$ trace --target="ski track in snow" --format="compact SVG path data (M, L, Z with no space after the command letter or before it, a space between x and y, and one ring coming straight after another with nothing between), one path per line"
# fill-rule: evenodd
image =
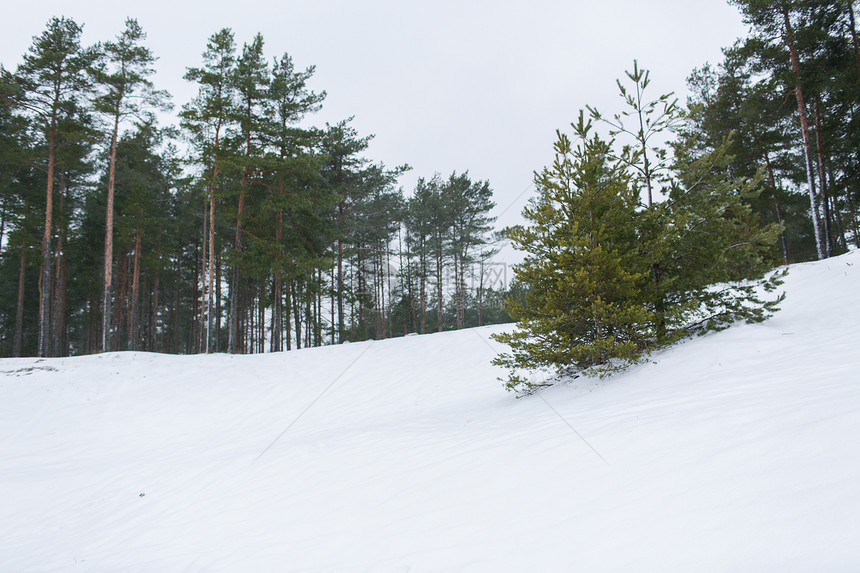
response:
M488 363L500 345L488 337L508 325L255 356L172 356L141 353L115 353L70 359L0 359L0 572L208 572L212 571L381 572L459 571L849 571L860 565L860 306L860 251L829 260L793 266L786 282L787 299L773 319L690 340L608 380L579 379L517 401L496 378L505 374Z

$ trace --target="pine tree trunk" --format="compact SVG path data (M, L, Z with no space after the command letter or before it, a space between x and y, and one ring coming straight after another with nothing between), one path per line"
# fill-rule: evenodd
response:
M202 294L200 278L201 264L201 251L202 245L198 240L200 237L195 236L194 253L194 263L192 266L194 270L193 283L193 297L191 301L190 324L190 335L185 344L185 353L193 353L197 351L198 347L199 313L200 307L198 303ZM209 207L204 207L204 237L205 235L205 209Z
M139 320L140 280L140 269L142 234L139 227L136 232L133 263L133 275L129 311L129 325L128 334L129 342L128 346L130 350L135 351L139 350L139 329L138 324Z
M273 352L279 352L283 351L283 344L281 336L283 327L282 322L282 298L280 273L276 272L273 278L273 298L272 321L271 329L272 329L271 345L270 350Z
M212 175L209 186L209 218L208 255L208 280L204 278L204 287L205 309L203 316L205 323L205 338L201 347L201 352L211 353L211 347L213 326L214 294L213 290L214 276L215 230L215 194L216 182L220 172L218 157L220 150L220 130L222 126L222 118L219 117L216 124L214 139L214 156L212 170ZM204 275L207 274L204 266Z
M7 214L7 208L6 201L4 201L2 207L2 212L0 212L0 253L2 253L3 238L5 234L5 229Z
M331 344L333 345L337 343L337 334L335 316L336 305L335 286L335 270L333 266L329 277L332 287L330 296L331 336Z
M246 322L242 335L245 341L244 353L249 354L253 354L256 340L255 321L255 307L254 286L252 280L248 280L246 295L247 304L242 305L247 308Z
M100 300L94 296L90 296L87 303L88 315L88 327L86 353L91 354L98 352L101 340L100 329L101 314L100 309Z
M22 253L20 257L20 261L18 285L15 332L13 346L13 356L17 357L21 356L23 328L24 298L25 292L26 270L26 255Z
M57 226L57 237L55 254L55 284L53 290L54 297L52 305L51 346L50 352L52 356L60 356L64 354L63 347L63 342L65 326L65 288L64 263L65 259L64 250L64 240L65 232L63 220L65 201L65 177L61 174L59 179L60 183L59 204L60 222Z
M833 252L832 221L830 206L828 185L826 180L823 147L823 140L821 119L820 98L816 93L814 100L815 100L815 108L816 149L818 160L818 167L819 183L822 199L824 222L825 253L828 258L832 256Z
M304 344L306 348L310 348L312 345L312 339L311 335L312 329L312 321L313 321L311 309L311 298L312 294L310 291L310 281L306 279L304 291L304 323L305 327L304 338Z
M323 337L322 330L322 314L323 302L322 293L323 288L322 270L317 268L317 289L316 302L317 306L316 311L315 329L316 333L316 346L322 346L322 341Z
M173 354L179 354L179 313L180 301L181 275L180 258L178 255L175 260L174 269L174 294L173 307L171 311L170 321L171 327L168 332L170 338L169 343Z
M460 264L458 281L459 285L458 312L458 328L461 329L465 327L465 309L466 303L465 292L466 288L465 279L465 262L466 258L465 253L461 253L460 260Z
M848 251L847 240L847 230L843 224L842 215L838 203L836 179L834 175L832 162L830 158L827 159L828 186L832 203L832 211L836 225L840 245L844 251Z
M264 292L264 283L259 283L256 292L255 302L256 308L256 332L255 330L256 342L254 349L255 354L264 352L265 340L265 321Z
M783 253L784 264L788 265L789 261L788 248L787 243L780 205L777 199L777 188L773 171L772 166L769 160L769 154L765 151L764 156L770 184L773 191L776 213L778 222L782 228L780 235L781 245Z
M437 313L438 323L437 328L438 332L442 332L443 328L443 273L442 254L440 249L437 255L436 266L437 294L438 299L437 304Z
M285 317L286 327L285 332L286 350L288 351L292 350L292 322L291 318L292 306L293 306L291 297L292 281L288 281L285 290L286 302L284 312L285 310Z
M800 120L808 187L811 209L811 213L818 257L819 261L825 257L824 247L822 243L818 209L813 172L811 148L808 125L802 91L800 73L800 68L794 41L792 28L787 7L783 7L782 9L793 74L795 78L795 93Z
M345 325L343 297L344 291L343 268L343 254L344 248L342 240L338 239L337 246L337 305L338 323L338 343L344 342ZM339 208L342 210L342 206Z
M204 220L203 235L200 246L201 251L199 316L197 322L196 352L201 353L205 351L206 310L206 306L208 294L208 289L206 284L207 268L207 250L208 238L209 210L210 206L209 202L204 202Z
M480 260L479 271L480 273L477 297L478 327L483 326L482 309L483 311L484 275L484 255L480 254Z
M427 307L427 265L426 254L424 250L426 246L422 245L422 251L419 262L421 268L420 289L419 295L420 299L420 333L425 335L426 331Z
M57 294L57 333L58 349L56 353L57 356L69 356L69 343L68 324L66 319L67 307L67 272L68 260L64 253L60 260L57 271L59 276ZM62 246L65 253L65 238Z
M102 345L101 349L104 353L113 349L110 344L111 308L111 300L113 265L113 239L115 174L119 123L120 115L117 110L114 117L114 126L111 138L111 145L109 165L106 214L103 292L103 314Z
M386 332L383 334L389 337L394 337L392 321L392 297L393 293L390 289L391 281L390 246L386 238L385 253L385 280L384 287L388 290L387 299L387 306L385 307L385 316L387 321Z
M212 342L214 326L214 294L215 244L215 207L214 184L210 195L209 222L209 241L207 293L206 318L206 332L205 353L212 353Z
M222 277L223 271L221 261L221 253L220 250L216 254L216 278L215 321L214 346L215 352L221 352L221 334L222 298L220 294L222 291Z
M40 272L39 289L39 329L37 353L39 357L45 357L49 350L48 346L49 342L48 335L50 330L51 280L51 246L53 203L53 191L55 164L55 140L56 120L52 117L52 124L48 144L48 163L46 203L44 233L42 239L42 264Z
M52 356L65 356L66 338L65 334L66 326L65 316L66 312L66 258L64 254L64 229L58 229L59 233L57 243L56 261L55 266L56 273L54 293L54 300L52 308L53 319L52 322Z
M159 272L155 273L153 292L153 299L151 312L150 331L150 350L156 352L162 352L163 350L162 345L157 342L159 342L158 331L158 317L160 310L160 279Z
M234 342L238 337L238 321L239 313L237 308L238 302L238 296L239 280L240 276L238 263L234 263L232 271L231 306L231 321L229 337L231 342L230 353L236 353L236 346ZM247 182L247 169L243 176L242 184L240 192L235 236L234 241L234 248L238 254L242 249L242 217L244 210L245 187Z
M292 293L294 319L296 338L296 348L301 350L301 334L302 330L300 302L299 298L296 295L296 288L295 281L291 281L290 286Z

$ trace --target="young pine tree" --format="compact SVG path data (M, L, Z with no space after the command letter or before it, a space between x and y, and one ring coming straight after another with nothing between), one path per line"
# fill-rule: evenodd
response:
M638 296L649 279L649 267L637 248L636 208L638 204L638 193L622 163L612 158L611 144L591 133L591 123L580 114L579 122L572 126L580 142L574 147L567 135L559 132L555 146L556 160L535 177L538 196L523 213L532 226L510 228L508 236L515 247L527 253L525 261L514 269L516 280L529 286L524 302L508 300L507 311L520 324L517 331L495 335L495 339L510 346L512 353L499 356L493 363L512 369L507 389L529 393L539 386L518 374L520 368L556 367L562 374L586 370L610 370L639 358L652 338L652 312Z

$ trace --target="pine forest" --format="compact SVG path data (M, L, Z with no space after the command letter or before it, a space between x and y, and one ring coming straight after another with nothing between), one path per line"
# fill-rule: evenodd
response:
M254 353L435 331L511 320L501 309L504 293L479 280L499 241L490 212L494 205L490 185L461 172L422 178L408 198L397 181L408 166L389 168L364 156L372 136L357 133L348 120L309 128L306 119L320 109L327 94L306 87L315 67L297 69L288 53L269 60L260 34L240 48L230 29L211 35L199 67L188 67L185 79L198 86L198 95L178 110L179 126L159 126L157 113L172 109L171 96L152 85L155 57L145 45L146 34L133 18L116 38L88 48L80 44L81 26L70 18L53 18L13 72L3 69L0 114L0 197L2 212L0 274L0 351L6 356L59 356L117 350Z
M524 224L496 230L492 184L463 172L424 174L411 190L399 183L409 166L387 166L366 156L373 135L358 133L350 119L314 126L314 115L325 105L326 93L309 88L315 67L297 68L289 54L269 55L262 35L238 40L227 27L213 34L184 75L198 95L182 103L153 83L157 60L138 21L130 17L115 38L83 46L81 24L68 17L53 17L18 62L3 62L0 80L0 356L63 356L123 350L175 353L260 353L517 321L523 330L498 337L514 351L497 362L512 369L552 365L579 370L627 361L691 334L769 315L780 299L761 300L757 286L773 292L779 280L762 278L779 265L830 257L860 246L860 63L855 2L848 0L731 0L748 25L748 34L723 51L723 60L691 71L687 101L649 90L651 72L636 61L617 83L620 97L615 110L587 106L572 125L573 137L559 129L554 164L535 172L536 194L523 214ZM503 240L527 254L506 290L486 279ZM158 119L172 110L177 124L163 126ZM523 380L513 373L509 386L517 389Z

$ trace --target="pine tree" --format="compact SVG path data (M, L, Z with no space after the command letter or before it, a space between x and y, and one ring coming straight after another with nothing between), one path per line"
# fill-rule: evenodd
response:
M488 181L472 182L467 172L459 175L454 172L442 187L442 197L450 217L450 239L449 244L454 266L456 313L456 328L463 328L465 324L466 302L466 270L474 261L474 251L486 242L487 235L491 229L495 218L488 215L489 211L496 205L492 200L493 194Z
M71 115L70 109L89 88L89 80L85 72L93 61L94 53L81 47L80 43L81 27L71 19L53 17L42 34L34 38L34 42L17 71L16 78L21 89L13 103L32 114L45 141L47 183L44 226L42 238L42 261L39 318L38 356L47 356L50 352L50 331L52 288L52 269L51 249L54 197L55 174L58 141L63 135L63 118Z
M527 288L524 299L509 298L506 304L509 313L518 323L519 330L494 337L510 346L513 352L501 355L494 363L511 368L507 389L530 393L540 386L521 374L518 369L553 367L562 375L611 372L634 361L645 354L690 335L722 329L736 321L759 322L775 311L782 297L770 295L780 283L780 274L764 275L774 264L773 247L780 230L779 224L761 225L748 203L761 193L761 172L753 178L736 177L731 171L730 139L711 150L704 150L689 133L673 146L676 155L664 178L667 200L643 207L639 203L638 177L622 153L613 152L611 144L590 133L593 126L582 115L573 127L580 143L574 148L567 136L559 132L554 163L535 178L539 195L523 213L531 225L507 230L514 246L528 253L523 263L515 268L516 280Z
M214 321L215 294L214 290L215 268L216 189L228 155L223 148L222 139L234 116L235 96L234 72L236 63L234 35L230 29L225 28L210 37L203 55L204 65L200 68L189 68L184 78L199 83L199 95L180 112L183 126L193 135L203 163L208 203L208 251L204 283L203 301L205 326L202 330L202 351L211 352Z
M522 213L530 225L508 229L508 238L516 248L527 253L524 262L514 268L516 280L528 285L525 301L508 300L507 311L518 323L518 331L494 335L495 339L510 346L512 351L495 359L493 363L512 369L507 386L509 390L532 392L540 386L516 371L522 368L556 367L562 374L572 374L582 370L609 370L639 358L653 340L653 312L643 304L642 293L648 280L648 263L639 252L635 210L638 204L638 193L622 163L612 157L611 145L591 132L592 124L580 115L579 122L573 126L580 143L574 146L568 136L558 131L555 147L555 162L535 177L538 195Z
M128 18L125 23L125 29L114 42L106 42L102 48L103 56L96 69L95 77L104 92L95 101L96 110L103 114L110 124L110 146L108 172L105 234L102 341L101 351L112 351L111 336L111 315L113 266L114 200L117 147L122 121L130 116L142 122L151 121L152 109L165 110L170 109L167 92L154 90L150 77L154 72L153 65L156 59L148 48L141 45L146 36L136 19Z
M781 227L776 223L762 225L749 204L763 192L761 169L753 178L737 177L731 173L730 139L713 150L703 153L693 151L696 147L690 140L682 138L674 147L673 180L668 197L656 217L662 228L656 235L660 243L649 254L659 253L660 281L654 281L648 296L660 301L665 327L658 340L660 345L670 344L683 337L722 329L737 321L760 322L777 310L783 295L770 295L781 283L782 272L764 276L778 263L774 249Z
M363 184L362 171L367 168L368 160L360 156L367 148L373 136L359 137L356 130L349 125L351 118L333 125L327 125L320 142L320 151L328 158L322 172L330 187L339 198L334 215L336 231L335 252L336 262L335 293L337 309L337 334L336 339L339 343L347 340L347 332L345 302L355 297L347 285L345 263L354 253L351 246L355 245L354 228L357 221L357 206L369 190Z

